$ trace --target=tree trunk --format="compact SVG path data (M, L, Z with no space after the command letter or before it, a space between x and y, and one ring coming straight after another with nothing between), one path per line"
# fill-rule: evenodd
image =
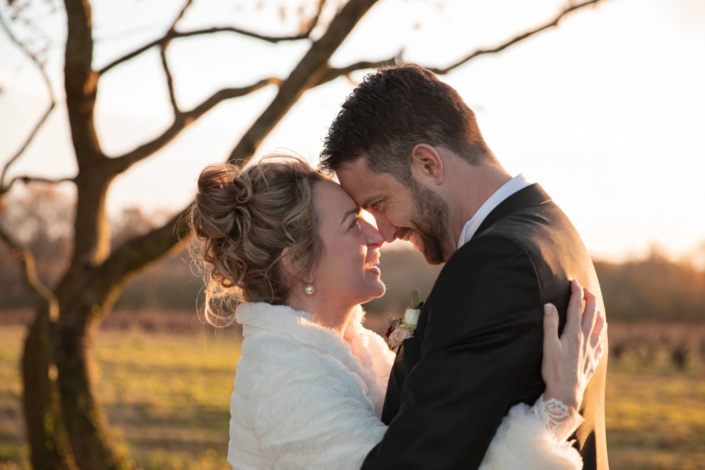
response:
M92 377L93 349L91 339L93 330L97 329L100 307L88 312L84 311L85 306L80 306L69 312L63 311L62 318L69 317L75 318L88 317L89 321L82 324L64 320L59 322L56 352L56 360L59 373L59 386L63 419L69 438L77 466L82 470L115 470L128 468L126 460L115 451L113 441L109 433L109 426L103 410L96 398Z
M34 470L70 470L75 468L70 453L59 410L59 400L57 386L51 372L51 352L49 314L46 308L41 308L29 329L25 340L21 364L23 384L23 407L27 438L30 448L30 460Z
M60 313L56 328L54 355L58 372L58 384L61 400L62 416L76 464L82 470L113 470L129 468L126 459L116 451L109 429L108 420L96 396L92 371L93 359L92 339L105 310L110 308L118 291L118 286L108 290L101 289L102 284L97 270L107 257L109 247L104 242L109 235L105 213L105 196L112 176L94 172L86 172L87 178L80 174L76 181L78 190L78 206L75 226L77 244L83 231L91 231L94 235L88 238L83 247L76 247L72 264L67 274L55 291Z

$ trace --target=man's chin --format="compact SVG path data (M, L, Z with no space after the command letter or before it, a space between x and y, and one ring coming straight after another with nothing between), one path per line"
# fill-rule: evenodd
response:
M425 255L425 246L422 239L419 235L418 233L413 233L409 239L409 240L412 244L416 250Z
M418 232L415 231L410 233L407 239L417 251L423 255L427 263L432 265L436 265L445 263L452 253L450 253L446 258L442 245L440 241L436 242L434 240L426 241L424 237Z
M434 253L422 252L423 255L426 262L431 265L440 265L445 263L446 261L443 256L438 253Z
M418 245L414 243L414 246L418 251L422 253L427 263L434 265L439 265L445 263L452 253L445 254L442 245L439 243L426 243L418 236Z

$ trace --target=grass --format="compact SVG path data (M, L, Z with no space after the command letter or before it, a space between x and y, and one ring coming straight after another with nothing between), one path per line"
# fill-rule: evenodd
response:
M95 372L98 378L98 392L113 428L113 434L122 451L129 455L136 467L147 469L230 469L225 459L227 450L230 395L239 352L240 338L232 333L212 336L153 334L111 331L100 333L97 340ZM18 361L23 332L22 327L1 327L0 332L0 468L28 468L22 434Z
M229 402L239 349L240 338L233 332L216 337L202 333L187 335L153 334L113 331L100 333L96 342L98 385L100 398L105 407L121 450L127 453L137 467L145 469L228 469L225 459L228 438ZM677 371L664 361L645 366L626 357L610 364L607 393L608 444L611 469L705 469L705 368L691 363L685 371ZM24 330L16 326L0 326L0 469L28 468L23 440L18 362Z

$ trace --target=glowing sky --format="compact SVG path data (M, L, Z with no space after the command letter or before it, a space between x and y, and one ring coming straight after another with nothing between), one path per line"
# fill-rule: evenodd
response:
M594 256L619 259L643 254L654 241L676 256L689 252L705 238L705 182L705 2L698 0L607 0L598 7L576 12L554 29L496 55L482 57L444 77L475 110L488 144L511 173L525 172L541 183L572 219ZM370 11L333 58L334 65L392 57L404 46L404 60L442 67L478 47L491 46L552 17L565 2L550 0L487 0L479 1L383 0ZM108 204L111 212L136 204L148 210L182 208L192 197L197 173L207 164L224 160L241 134L271 100L276 90L270 87L244 98L221 105L194 125L166 149L120 176L110 190ZM189 109L220 87L246 85L266 76L284 77L305 51L307 42L272 45L228 34L175 41L168 52L182 109ZM106 154L118 155L157 135L170 123L171 114L157 49L113 70L101 79L96 123ZM182 3L171 0L123 2L95 1L96 68L161 34ZM0 34L0 163L12 155L41 111L47 97L32 66ZM260 148L259 155L284 148L316 161L326 129L352 85L342 78L306 93ZM75 171L64 109L61 105L11 175L72 176ZM249 1L239 10L228 0L199 0L180 25L182 30L214 24L232 24L277 34L291 25L279 21L275 8L254 12ZM49 67L61 98L62 15L54 15L42 26L60 42L51 51Z

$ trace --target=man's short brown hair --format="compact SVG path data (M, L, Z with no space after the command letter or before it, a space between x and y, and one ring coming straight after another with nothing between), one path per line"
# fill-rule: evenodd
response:
M333 172L365 155L371 170L394 175L399 181L408 182L411 177L411 152L415 146L421 143L447 148L472 164L477 164L494 158L482 137L473 112L454 89L437 78L431 71L414 64L379 70L366 76L361 84L349 95L329 129L321 156L320 169L326 172Z

